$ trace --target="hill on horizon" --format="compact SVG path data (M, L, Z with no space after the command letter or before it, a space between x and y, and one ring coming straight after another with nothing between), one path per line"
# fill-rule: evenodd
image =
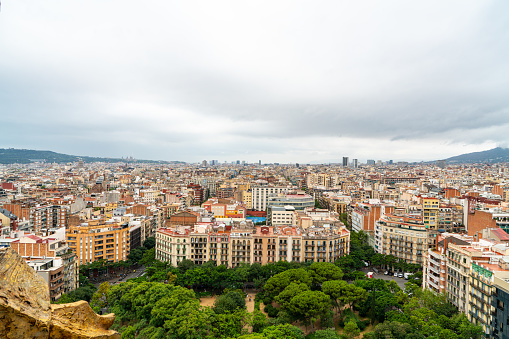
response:
M509 148L496 147L492 149L483 151L477 152L468 153L452 157L445 159L448 163L454 164L467 163L492 163L509 162Z
M158 163L162 164L179 163L183 163L179 161L143 160L136 160L117 158L109 158L97 157L81 156L69 155L50 151L8 148L6 149L0 148L0 164L26 164L36 162L59 163L63 163L76 162L80 160L87 163L96 162L104 162L113 163L117 162L144 163Z

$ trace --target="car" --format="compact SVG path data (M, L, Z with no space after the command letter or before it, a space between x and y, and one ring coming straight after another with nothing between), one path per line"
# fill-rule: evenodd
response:
M398 273L396 272L392 275L395 277L399 276L398 275Z
M390 272L386 271L385 270L384 275L389 275L389 273Z
M404 277L403 273L399 273L398 276L399 278L403 278Z

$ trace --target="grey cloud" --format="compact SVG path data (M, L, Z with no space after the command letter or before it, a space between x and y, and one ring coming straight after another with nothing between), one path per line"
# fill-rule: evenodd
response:
M506 20L509 4L471 1L404 3L398 1L355 3L324 2L319 5L295 1L279 3L240 4L236 2L204 2L197 8L189 4L152 1L144 5L122 2L59 5L58 1L48 1L40 11L28 2L20 1L3 7L5 30L0 30L0 42L8 51L0 62L0 111L3 119L13 126L17 139L7 132L0 136L0 141L6 146L22 144L25 148L40 146L58 151L96 155L130 154L140 158L176 157L183 160L198 160L202 158L236 158L235 154L300 160L321 151L335 157L341 145L343 152L379 152L377 140L404 147L407 141L429 140L471 145L472 149L488 143L503 144L508 142L503 130L509 123L509 28ZM313 144L321 138L331 138L334 142ZM433 152L444 152L435 148L422 156L434 158ZM447 153L435 156L454 155L454 147L448 147Z

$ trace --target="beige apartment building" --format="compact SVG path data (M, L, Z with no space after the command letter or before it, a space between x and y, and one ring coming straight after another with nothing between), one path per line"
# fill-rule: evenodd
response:
M471 270L473 260L481 260L483 255L482 251L473 247L450 244L448 247L446 255L447 257L447 284L446 293L449 300L462 312L467 314L470 300L468 295Z
M350 246L350 232L344 227L312 227L305 231L295 226L283 226L279 227L267 226L257 226L253 228L243 228L233 229L223 226L201 224L195 226L193 232L189 228L173 229L159 229L156 233L156 259L169 262L174 265L185 259L189 259L200 265L211 260L220 265L234 267L244 263L254 263L265 264L280 261L289 261L302 262L306 261L333 262L343 256L349 254Z
M421 216L413 215L409 215L399 216L391 214L387 214L382 216L376 223L375 230L375 251L382 254L393 255L400 259L402 259L409 263L418 264L423 264L429 248L434 248L436 244L437 231L428 229L422 222Z
M190 252L189 229L180 230L176 230L161 228L156 231L156 249L155 258L160 261L169 262L173 266L177 266L182 260L187 259Z

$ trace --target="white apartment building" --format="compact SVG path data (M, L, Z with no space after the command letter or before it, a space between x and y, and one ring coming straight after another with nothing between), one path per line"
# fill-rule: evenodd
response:
M262 211L266 211L267 207L268 200L271 195L276 195L283 192L288 190L288 187L261 186L259 187L252 187L252 206L253 210Z
M295 211L295 207L291 206L286 206L282 207L278 206L273 206L275 207L270 207L272 213L268 214L270 218L266 224L274 226L291 225L295 225L296 221L297 215Z

